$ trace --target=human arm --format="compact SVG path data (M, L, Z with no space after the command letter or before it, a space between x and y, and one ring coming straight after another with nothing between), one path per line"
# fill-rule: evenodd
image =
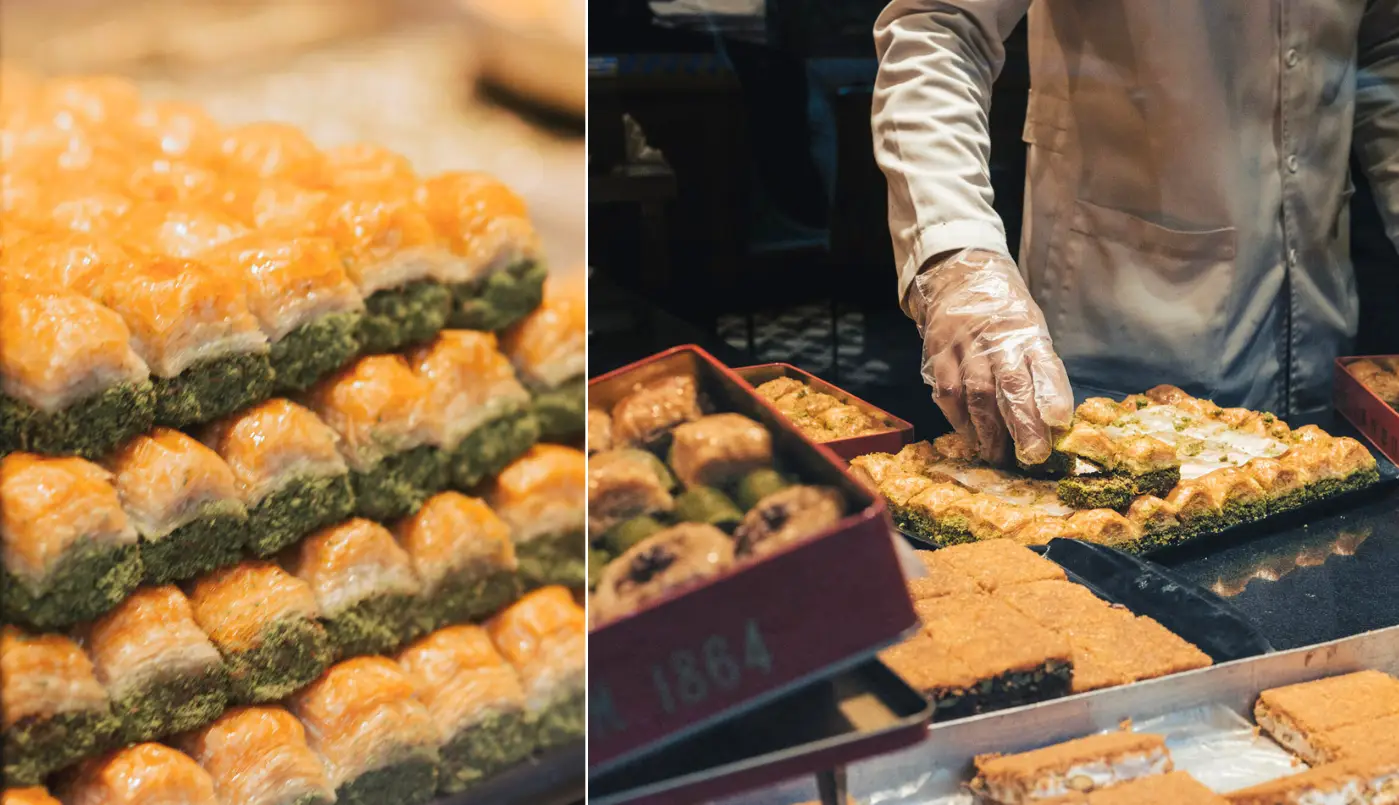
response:
M1356 99L1354 121L1354 153L1373 189L1387 234L1392 243L1399 248L1399 7L1387 0L1369 0L1359 27Z

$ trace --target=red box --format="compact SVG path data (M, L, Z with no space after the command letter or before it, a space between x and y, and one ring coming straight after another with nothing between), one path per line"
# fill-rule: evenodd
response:
M815 680L851 668L897 640L916 625L884 502L844 472L844 465L829 451L815 446L730 369L696 346L678 347L589 381L589 405L609 409L638 383L679 374L690 374L718 409L741 413L763 424L772 434L775 451L799 466L811 481L839 488L854 512L828 531L692 589L592 631L589 637L589 773L596 775Z
M915 440L913 425L820 378L792 365L784 363L768 363L734 369L736 373L753 387L780 377L790 377L800 381L817 391L832 395L843 402L854 406L888 425L888 429L872 434L820 442L844 460L849 461L859 456L877 452L896 453L904 446Z
M1334 403L1337 410L1359 430L1372 444L1392 462L1399 463L1399 413L1359 381L1349 370L1349 364L1363 360L1389 356L1356 356L1336 359L1336 371L1334 389Z

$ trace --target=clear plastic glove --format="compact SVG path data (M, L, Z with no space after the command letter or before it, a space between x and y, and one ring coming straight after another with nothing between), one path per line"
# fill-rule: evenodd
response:
M1003 464L1009 457L1007 434L1013 440L1016 458L1025 465L1041 464L1051 455L1053 430L1069 426L1073 412L1073 394L1064 366L1056 354L1042 313L1034 302L1014 262L1005 255L981 250L965 250L943 259L916 277L905 302L923 337L922 377L933 389L933 398L958 433L975 445L984 460Z

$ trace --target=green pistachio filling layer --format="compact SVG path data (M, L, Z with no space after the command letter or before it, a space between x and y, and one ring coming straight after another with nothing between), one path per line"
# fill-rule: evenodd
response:
M4 568L0 568L0 590L2 594L4 620L24 624L40 630L57 630L101 616L122 601L138 586L143 575L142 558L136 545L109 546L86 540L74 545L61 559L37 592Z
M370 470L364 472L352 471L350 479L354 493L356 514L380 522L392 521L415 513L427 499L447 486L448 472L444 455L435 447L423 445L385 458Z
M31 717L20 720L3 732L3 777L5 785L17 787L41 785L47 775L89 756L97 754L111 746L118 728L118 722L105 707L97 711L82 711L58 714L50 718Z
M587 579L586 568L587 543L583 530L554 535L542 535L516 545L516 551L520 577L527 588L532 588L556 584L572 588L583 587Z
M586 734L585 713L586 697L583 691L573 691L561 697L537 714L534 721L536 746L541 749L556 746L580 739Z
M514 572L499 570L466 570L448 575L420 607L420 611L426 620L422 631L431 631L444 626L480 621L512 602L521 595L521 584Z
M186 579L219 568L235 564L241 560L247 537L248 514L240 501L219 501L203 507L199 517L152 542L142 538L140 547L145 583L158 585Z
M496 713L450 737L441 749L441 766L439 771L438 790L440 794L455 794L467 789L489 776L526 760L534 750L533 731L522 713L518 712Z
M247 524L248 544L251 551L261 557L268 557L293 544L314 531L344 521L354 512L355 499L348 473L336 476L296 478L263 499L250 509Z
M375 292L365 300L366 310L360 321L357 331L357 339L362 354L383 354L397 351L407 346L428 341L446 326L452 307L452 293L444 286L432 280L421 280L398 287Z
M302 617L290 617L278 621L266 627L257 646L248 650L223 653L229 670L233 700L243 703L260 703L279 700L304 687L320 676L333 663L334 653L329 636L320 622Z
M221 662L199 673L173 676L155 681L113 702L113 712L121 723L121 739L128 743L154 740L208 724L222 714L228 703L229 675Z
M486 478L497 474L537 442L540 435L540 423L530 410L520 410L497 418L483 424L469 434L450 452L449 460L452 486L459 489L470 489Z
M1033 671L1016 671L981 680L970 688L941 690L933 693L935 708L934 721L954 719L1044 701L1069 695L1072 688L1072 664L1063 662L1053 661Z
M267 353L240 353L197 362L173 378L154 377L155 405L155 424L174 428L181 428L209 421L260 402L271 396L273 385L273 370Z
M369 772L341 785L336 792L336 802L340 805L422 805L433 799L437 789L438 769L434 759L427 757L418 757Z
M360 344L356 337L362 316L359 312L340 312L325 315L299 326L271 346L270 361L275 374L275 387L278 392L302 391L347 363L360 352Z
M453 307L450 323L452 328L495 331L503 329L518 321L540 305L543 295L543 284L549 272L543 263L532 260L522 260L500 270L494 271L477 280L452 286Z
M332 617L321 619L338 660L357 656L388 653L421 635L422 623L418 600L413 596L396 593L372 596L361 601Z
M586 379L579 376L555 388L538 390L534 395L532 407L540 426L541 438L553 441L572 441L584 432L586 427Z
M1152 495L1164 498L1180 481L1180 471L1178 466L1137 475L1115 472L1065 477L1056 484L1059 499L1069 506L1080 509L1108 508L1121 510L1127 508L1136 497L1142 495Z
M17 450L49 455L76 455L90 459L98 459L134 436L149 431L154 421L155 389L149 381L118 385L76 402L61 411L46 413L16 399L0 394L0 456Z

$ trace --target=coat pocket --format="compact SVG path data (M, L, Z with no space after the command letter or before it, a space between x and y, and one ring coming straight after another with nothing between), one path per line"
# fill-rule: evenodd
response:
M1051 273L1056 279L1054 311L1046 311L1061 355L1087 381L1113 388L1146 388L1161 382L1210 387L1222 375L1234 296L1237 231L1233 228L1196 229L1167 227L1132 214L1077 200L1072 206L1068 225L1062 228L1049 257Z

